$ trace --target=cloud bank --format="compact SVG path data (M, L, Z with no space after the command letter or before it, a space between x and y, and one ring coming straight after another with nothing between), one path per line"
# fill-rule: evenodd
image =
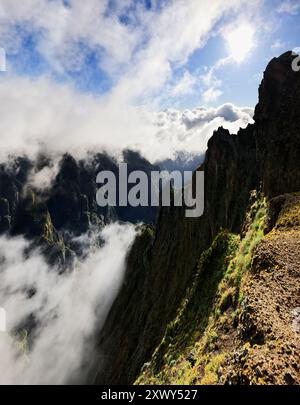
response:
M68 75L69 73L79 71L84 74L90 52L94 54L96 66L113 79L114 86L111 97L121 100L144 96L159 90L162 85L169 79L173 68L172 64L183 65L194 51L204 45L214 26L221 18L229 14L234 15L247 9L249 3L245 0L216 0L212 1L206 0L199 0L151 1L151 7L147 7L145 2L137 2L133 0L87 0L83 2L79 0L24 0L18 3L7 0L2 0L0 6L0 39L9 54L20 54L25 42L30 38L35 50L47 63L49 71Z
M217 25L222 19L235 17L259 4L261 0L254 0L250 6L246 0L204 0L153 1L148 8L146 2L107 0L88 0L84 2L77 0L25 0L17 5L9 0L2 0L0 6L0 43L7 51L8 72L0 77L0 96L3 101L0 106L0 161L6 160L8 154L26 154L33 157L40 152L56 155L67 151L81 157L88 150L98 150L105 149L114 154L125 148L137 149L151 161L172 158L177 151L203 154L208 138L219 125L230 126L235 133L237 128L251 121L251 114L246 117L247 109L227 105L227 109L239 110L235 121L222 114L218 117L208 109L201 108L196 111L177 111L177 119L173 120L174 111L160 112L168 99L173 106L179 98L194 93L202 78L187 70L178 75L194 52L204 47L210 37L218 33ZM83 82L91 66L91 54L93 60L92 67L94 74L91 87L97 87L97 81L107 78L110 84L106 90L95 95L77 89L75 81ZM213 101L221 92L206 88L201 92L199 87L199 104ZM39 71L35 62L42 62L43 70Z
M102 325L120 286L123 277L125 256L135 236L134 226L128 225L120 225L116 223L106 226L100 235L105 241L104 247L90 252L84 262L78 262L71 271L60 274L53 268L49 268L42 257L37 251L26 255L29 243L21 237L15 238L8 238L3 235L0 239L0 286L1 306L6 310L7 324L7 333L0 332L0 384L60 384L82 382L88 369L94 347L93 332ZM20 332L16 338L13 333L24 325L35 325L31 334L27 336Z
M215 129L222 125L234 132L252 122L252 116L253 112L251 108L240 108L228 103L216 108L206 108L202 107L191 110L169 110L157 112L146 107L138 106L108 104L100 98L78 92L67 85L55 83L48 78L33 79L25 78L7 77L0 81L0 97L3 101L0 105L0 161L5 161L10 154L26 154L33 159L40 152L55 156L69 151L76 157L83 157L87 151L105 150L114 155L118 155L122 149L129 148L138 150L152 162L173 157L177 151L202 154L206 149L207 141Z

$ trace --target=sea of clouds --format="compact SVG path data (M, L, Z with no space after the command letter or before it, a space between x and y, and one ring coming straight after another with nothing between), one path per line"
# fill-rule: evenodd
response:
M0 332L0 384L64 384L84 381L94 352L95 338L94 333L100 329L123 280L126 254L136 234L134 226L114 223L105 227L100 235L105 242L102 248L91 250L84 261L77 261L73 268L61 274L53 267L49 267L38 250L28 254L29 242L22 237L10 238L4 235L0 239L0 288L1 306L6 310L6 332ZM31 323L30 335L24 335L24 327Z
M213 132L220 126L227 128L233 133L252 122L253 109L235 106L231 103L227 103L216 108L212 107L202 107L183 111L172 109L158 112L142 106L118 105L94 96L80 93L66 85L55 83L47 78L32 79L28 78L7 78L0 80L0 97L3 101L0 105L0 161L5 161L8 155L26 155L34 159L40 152L55 157L68 151L76 157L85 157L87 152L104 150L113 155L117 155L124 149L129 148L140 151L142 155L152 162L169 158L173 158L176 152L186 152L192 154L201 154L205 152L207 143Z

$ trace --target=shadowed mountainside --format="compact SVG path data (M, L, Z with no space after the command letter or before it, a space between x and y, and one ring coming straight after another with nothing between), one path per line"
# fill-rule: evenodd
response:
M205 214L199 219L185 218L183 208L161 208L156 230L146 229L136 240L130 252L124 284L112 308L99 338L100 365L90 380L95 383L116 384L132 383L139 377L138 382L147 383L230 383L289 383L300 382L295 353L299 338L293 335L291 316L285 314L279 327L290 331L279 338L272 328L263 327L267 319L274 319L273 310L280 298L286 302L283 312L293 311L300 304L299 263L300 252L296 234L291 238L271 230L276 228L288 193L298 192L300 188L300 75L291 69L293 54L289 52L269 62L259 92L259 102L255 111L255 123L239 131L236 136L221 128L210 139L204 162L199 169L205 171ZM277 262L293 262L293 267L287 268L283 266L278 274L276 264L272 267L272 284L268 286L265 274L253 269L255 275L251 276L247 273L253 268L265 269L259 251L265 245L267 257L272 245L291 244L291 251L278 249ZM280 347L274 351L274 360L278 366L277 372L268 370L269 352L264 350L274 339ZM212 329L215 334L222 333L227 344L223 345L212 340L211 345L202 343ZM295 346L289 351L285 351L285 362L297 365L291 370L279 359L282 348L290 342ZM285 289L277 284L276 277L295 283L295 288ZM294 217L288 216L292 231L299 218L299 210L293 207ZM194 305L188 306L194 295L190 290L195 283L199 288ZM245 358L249 354L252 360L249 372L245 372ZM219 315L226 315L225 329L219 328ZM283 195L280 204L274 205L272 198ZM277 285L279 297L273 297L272 292ZM235 349L243 351L232 358L231 354ZM267 374L260 375L256 368L267 370ZM182 358L189 365L181 370ZM186 311L184 318L179 315L190 307L190 315ZM287 271L292 271L294 275L289 281ZM226 372L220 366L228 361ZM206 287L196 283L200 278ZM271 219L267 230L267 218ZM259 308L267 306L263 313ZM246 353L242 345L247 343ZM271 238L272 231L277 240ZM260 344L261 352L255 347ZM187 373L191 378L184 379ZM228 236L222 237L224 231Z
M33 245L40 245L50 263L59 262L63 266L77 254L81 254L81 246L73 242L74 237L93 230L99 230L106 224L115 220L136 223L142 222L150 224L155 224L158 211L158 207L99 207L95 199L97 190L96 178L99 170L108 170L113 172L118 180L118 161L104 153L90 155L88 159L76 161L72 156L65 154L58 163L58 167L56 169L53 160L42 155L34 163L25 157L12 159L8 163L0 165L0 233L6 233L13 236L22 235L33 241ZM128 173L137 170L143 170L149 177L152 170L159 170L158 167L152 165L136 152L127 150L123 152L123 162L127 163ZM35 179L40 179L41 188ZM47 183L46 188L43 183Z

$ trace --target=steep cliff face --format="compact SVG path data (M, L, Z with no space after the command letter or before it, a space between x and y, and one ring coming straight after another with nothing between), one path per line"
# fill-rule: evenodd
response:
M8 231L13 225L23 188L24 183L26 180L29 171L31 167L30 162L26 159L21 158L17 159L11 164L7 167L5 164L0 165L0 229L1 233Z
M247 127L235 136L220 128L209 141L205 161L199 169L205 171L205 214L199 219L185 218L183 209L174 207L161 209L155 233L147 231L138 238L129 255L127 272L124 284L111 310L99 339L100 360L98 370L91 380L96 383L132 383L137 378L144 363L149 361L140 377L140 382L180 382L179 375L175 373L173 379L165 376L170 376L172 364L182 354L192 367L197 367L193 376L188 382L214 383L235 381L252 382L251 377L244 380L232 377L225 378L226 372L218 374L220 365L224 363L230 348L231 352L240 338L236 331L238 325L243 328L242 306L244 277L251 267L255 248L262 238L266 223L268 200L273 197L300 190L300 151L299 108L300 104L299 79L291 69L293 54L289 53L271 61L266 70L259 94L259 101L255 114L255 124ZM210 347L204 339L210 339L210 327L215 334L216 324L207 321L216 310L223 312L229 311L231 322L226 318L224 333L233 331L221 352L213 343ZM296 243L293 249L296 269L300 267L297 257L299 247ZM170 359L168 346L177 347L176 359ZM198 342L198 348L190 359L185 351L192 349ZM176 332L169 324L178 317ZM186 318L191 322L195 317L195 329L185 322ZM192 311L180 319L181 311L187 311L186 307ZM249 343L252 348L260 339L254 339ZM269 227L269 232L276 223L277 216ZM160 374L165 368L167 372L162 380ZM171 328L173 339L166 338ZM194 294L188 291L196 283ZM221 237L223 230L231 236ZM297 377L292 376L289 380L297 381ZM259 197L261 188L265 197ZM192 297L196 297L192 306ZM193 342L188 345L189 338ZM214 304L217 299L219 306Z
M127 273L125 283L112 309L100 339L100 349L102 358L109 366L100 369L95 382L116 383L127 383L133 381L144 362L149 359L154 349L161 339L166 326L173 318L194 274L199 256L208 246L221 228L238 231L249 197L250 192L257 184L253 159L255 145L252 128L249 127L234 137L221 127L210 140L204 164L200 169L205 171L205 216L191 219L185 217L184 208L174 207L161 209L155 233L151 237L146 249L133 248L129 256Z
M294 57L289 51L278 58L274 58L268 65L264 74L264 77L259 89L259 102L255 110L255 136L257 148L257 163L259 166L259 174L263 184L263 190L268 197L273 197L277 195L300 190L300 161L299 157L300 141L299 133L300 125L300 77L299 73L292 70L292 62Z

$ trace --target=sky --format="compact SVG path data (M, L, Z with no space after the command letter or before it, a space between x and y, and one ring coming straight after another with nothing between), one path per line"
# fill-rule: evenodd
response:
M10 151L20 150L33 155L43 148L53 154L56 149L76 152L95 147L116 151L126 147L138 149L150 160L172 157L176 152L202 153L213 130L222 125L234 132L252 121L252 110L257 102L258 87L268 61L273 57L300 46L300 0L294 0L108 0L8 0L0 0L0 46L6 51L6 72L0 72L0 97L7 101L0 106L0 131L8 136L0 142L2 157Z

